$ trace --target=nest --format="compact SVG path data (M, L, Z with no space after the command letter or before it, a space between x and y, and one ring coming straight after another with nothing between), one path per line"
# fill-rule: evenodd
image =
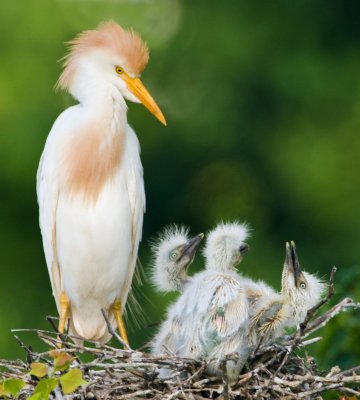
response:
M277 343L259 347L249 359L242 373L235 382L228 382L225 374L218 377L209 376L206 371L207 361L180 358L169 354L165 356L155 356L128 348L121 349L106 345L98 347L76 345L68 338L58 338L55 332L40 330L26 330L34 332L48 345L54 350L62 341L62 351L74 357L68 369L76 368L81 369L83 377L88 383L65 397L60 385L52 391L51 398L60 399L210 399L320 399L325 392L334 392L346 398L356 399L360 394L360 365L344 371L336 366L329 371L319 371L313 359L299 350L322 339L318 337L309 339L309 335L326 325L336 315L351 308L360 308L360 304L347 297L328 310L316 317L318 310L333 295L333 269L328 294L321 302L308 312L307 318L293 335L284 337ZM25 399L32 395L39 379L29 374L31 362L40 362L52 367L51 351L38 354L26 346L19 337L14 336L27 353L27 362L0 360L0 379L22 379L26 384L19 393L19 399ZM159 378L158 371L165 368L171 371L165 379ZM111 331L122 345L122 340L115 332ZM236 358L237 354L229 354L226 359ZM54 374L61 376L65 371L59 371Z

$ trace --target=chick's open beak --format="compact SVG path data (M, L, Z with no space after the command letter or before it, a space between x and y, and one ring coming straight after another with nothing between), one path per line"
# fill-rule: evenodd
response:
M183 255L181 256L187 256L191 259L194 256L197 249L201 242L204 237L204 234L202 233L188 240L184 247Z
M293 273L294 277L295 284L297 287L301 271L302 273L301 268L298 257L296 252L296 248L295 244L292 240L290 243L286 241L286 251L285 266L286 264L290 273Z
M139 99L142 104L163 124L166 126L166 121L160 109L153 98L147 90L139 78L133 78L123 73L122 77L127 85L130 92Z

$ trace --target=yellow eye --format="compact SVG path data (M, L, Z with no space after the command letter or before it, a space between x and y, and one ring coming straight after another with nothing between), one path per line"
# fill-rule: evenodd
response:
M118 66L116 66L115 69L116 73L120 75L124 73L124 72L123 68L122 68Z

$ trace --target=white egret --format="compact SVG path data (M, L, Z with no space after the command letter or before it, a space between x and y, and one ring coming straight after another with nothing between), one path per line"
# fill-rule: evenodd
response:
M40 214L40 224L44 249L54 297L60 315L59 332L64 332L66 321L70 318L70 333L80 338L105 342L110 338L101 310L105 310L112 326L117 325L124 341L128 342L122 315L133 277L142 230L145 201L142 164L140 160L138 139L127 122L127 107L125 99L142 103L166 126L164 116L139 79L148 61L148 49L138 34L131 30L125 30L114 22L110 21L101 24L97 29L82 32L70 44L70 50L64 61L64 68L57 85L68 92L80 103L67 109L57 118L50 132L41 158L37 176L37 191Z
M298 258L294 241L286 244L286 253L282 277L281 293L272 293L264 291L262 295L258 296L250 311L252 320L251 324L252 337L256 338L254 345L261 340L263 342L272 341L283 334L286 327L294 327L301 323L305 318L308 310L318 303L327 285L315 276L302 270Z
M199 246L204 236L202 233L189 239L188 231L183 227L171 226L165 230L153 247L155 258L152 273L152 280L156 288L160 291L166 292L171 291L180 291L182 292L191 279L187 274L188 267L192 262ZM162 324L158 333L151 343L152 352L155 354L163 353L165 349L173 349L177 347L176 343L178 334L176 333L179 327L178 321L168 318L166 322Z
M182 226L171 225L164 230L157 241L153 244L152 248L154 255L154 264L152 268L152 280L154 285L158 291L166 292L173 291L182 291L189 278L187 274L188 268L193 261L197 250L204 236L202 233L197 235L193 238L189 238L188 229Z

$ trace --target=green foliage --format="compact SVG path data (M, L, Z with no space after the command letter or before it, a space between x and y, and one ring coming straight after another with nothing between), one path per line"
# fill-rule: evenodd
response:
M49 399L50 394L58 385L58 379L54 378L42 378L36 386L34 390L34 394L29 398L32 400L36 399L37 400L45 400Z
M29 373L31 375L41 378L48 374L48 367L46 364L37 362L35 362L31 364L31 369Z
M17 379L7 379L0 382L0 397L11 397L9 396L17 397L17 396L21 389L25 386L25 382L21 380Z
M68 394L73 392L80 386L85 385L88 383L82 377L82 372L79 368L75 368L65 373L67 374L61 375L59 379L61 383L64 394Z
M82 371L78 368L69 369L70 363L75 358L61 350L53 350L49 352L49 356L53 359L53 366L40 362L32 362L29 374L40 379L34 390L33 395L29 398L32 400L47 400L51 392L61 384L61 387L64 394L72 393L81 386L86 385L87 381L83 379ZM60 375L57 372L65 372ZM21 381L18 381L24 385L25 383Z
M34 392L30 399L35 400L33 399L47 400L51 392L59 386L59 383L61 383L61 387L64 394L72 393L81 386L86 385L87 381L83 379L82 371L78 368L74 368L59 376L55 376L53 373L48 375L50 377L44 377L48 374L42 374L45 370L49 372L48 366L46 364L36 363L37 364L34 368L33 364L30 374L37 376L41 378L34 390ZM55 367L52 371L55 372Z

